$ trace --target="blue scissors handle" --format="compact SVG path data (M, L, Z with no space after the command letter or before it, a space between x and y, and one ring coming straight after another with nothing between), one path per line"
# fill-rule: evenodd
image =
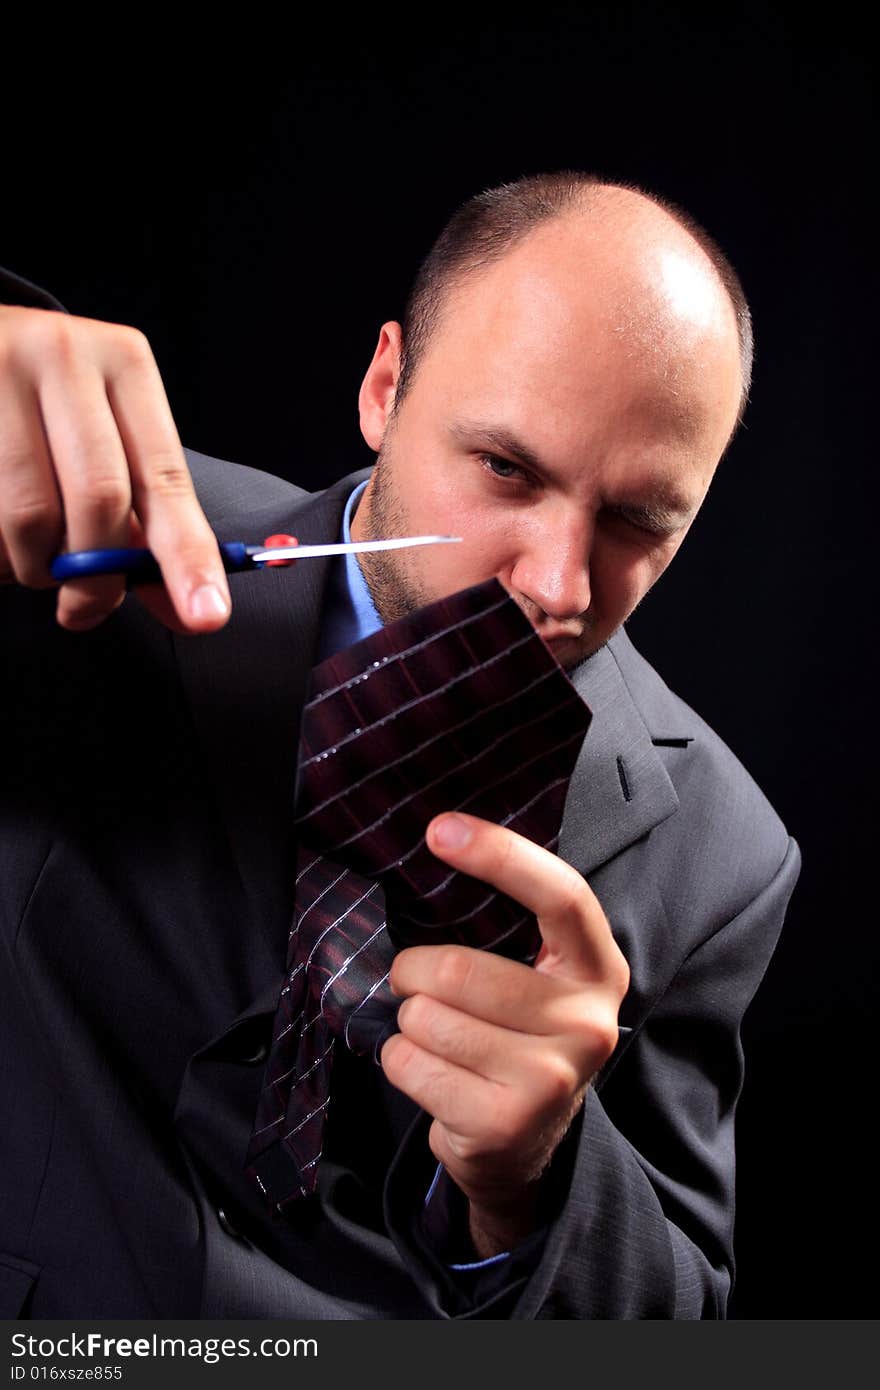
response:
M162 575L159 565L150 549L118 548L81 551L58 555L50 565L51 574L57 581L121 573L126 575L128 586L139 583L162 582ZM232 573L257 567L251 557L266 548L237 541L221 543L219 547L225 570Z

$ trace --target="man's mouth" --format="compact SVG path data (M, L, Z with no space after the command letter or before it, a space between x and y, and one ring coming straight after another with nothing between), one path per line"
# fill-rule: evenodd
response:
M577 631L545 629L537 626L536 630L544 642L554 651L566 646L573 646L582 642L584 635L583 629Z

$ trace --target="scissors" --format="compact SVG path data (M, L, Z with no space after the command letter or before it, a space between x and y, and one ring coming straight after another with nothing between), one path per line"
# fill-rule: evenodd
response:
M306 545L297 545L293 536L270 536L262 547L235 540L218 544L226 573L233 573L288 564L296 560L327 556L389 550L422 545L459 542L461 537L428 535L377 540ZM57 556L50 565L52 576L59 581L112 574L125 574L128 586L163 581L158 561L149 549L117 548L71 552Z

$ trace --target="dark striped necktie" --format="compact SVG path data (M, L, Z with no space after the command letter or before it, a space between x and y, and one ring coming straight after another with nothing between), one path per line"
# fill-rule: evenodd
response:
M532 963L541 945L536 920L513 900L438 860L425 846L426 825L439 812L459 810L495 821L555 851L568 783L592 714L517 604L495 579L419 609L316 666L302 720L296 808L299 851L295 911L274 1031L246 1167L269 1203L279 1208L315 1190L327 1109L332 1102L332 1056L338 1044L378 1060L382 1043L396 1028L397 1001L387 984L394 953L403 946L454 941Z

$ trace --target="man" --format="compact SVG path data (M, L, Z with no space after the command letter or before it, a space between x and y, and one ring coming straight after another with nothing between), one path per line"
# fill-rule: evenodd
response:
M22 1205L4 1244L15 1293L33 1315L723 1317L732 1273L733 1115L741 1083L740 1021L771 955L799 868L798 848L732 754L635 653L622 626L682 544L744 409L751 363L748 312L734 273L700 229L641 193L567 173L527 179L471 200L445 230L414 287L404 325L385 324L360 393L361 429L379 464L313 499L262 475L189 456L202 505L221 540L292 530L302 541L435 531L462 535L462 545L363 557L362 567L249 577L230 594L210 529L195 501L152 358L134 331L18 306L0 312L7 350L1 528L10 576L38 590L52 552L144 540L159 557L167 590L140 591L141 605L173 631L204 636L169 643L114 579L64 584L50 629L47 594L11 591L13 746L9 939L20 1021L14 1037L36 1119L3 1171L21 1174L37 1146L48 1178ZM395 958L390 983L403 1002L378 1068L339 1049L319 1195L271 1222L240 1175L292 909L293 844L286 810L296 765L296 726L310 660L435 598L496 576L571 675L595 715L569 792L559 858L500 827L460 814L435 818L427 840L436 856L511 895L536 914L544 943L535 968L461 946L408 947ZM75 1168L95 1215L112 1213L82 1270L76 1235L46 1237L58 1184ZM67 1141L47 1147L52 1112Z

